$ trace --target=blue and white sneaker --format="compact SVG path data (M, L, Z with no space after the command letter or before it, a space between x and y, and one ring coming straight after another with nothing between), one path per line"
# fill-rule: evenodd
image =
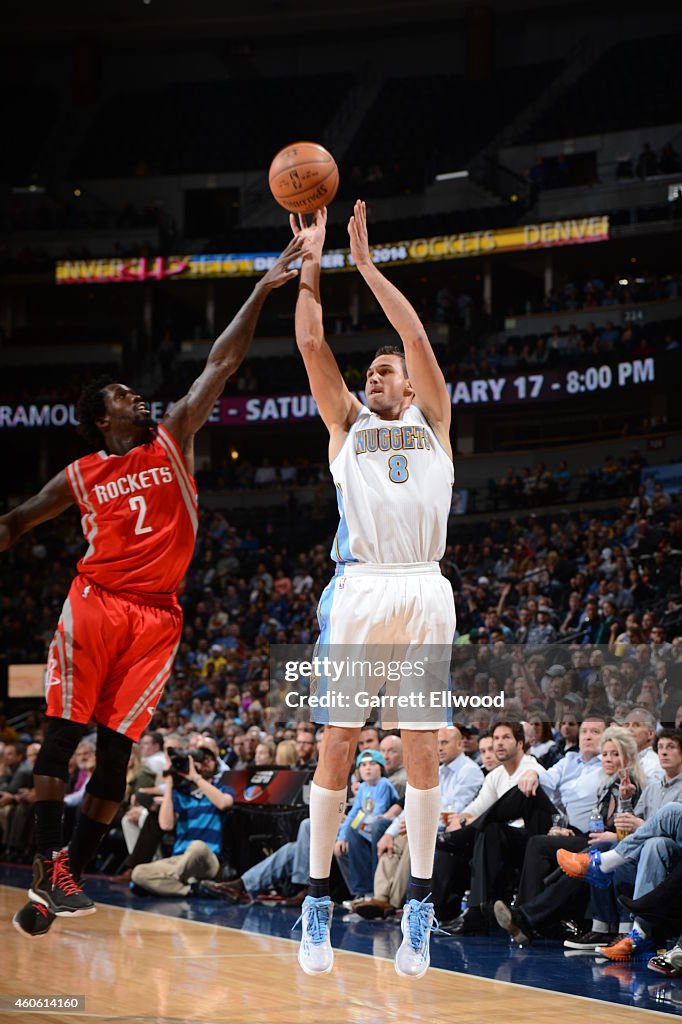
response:
M298 961L303 971L309 975L329 973L333 966L334 955L330 940L330 931L333 912L333 904L329 896L315 898L307 895L303 903L301 915L293 926L295 929L301 921L303 933L298 954Z
M434 904L426 902L427 898L421 901L413 899L404 905L401 926L403 940L395 956L395 970L401 977L420 978L425 974L430 964L430 932L439 928L434 916Z

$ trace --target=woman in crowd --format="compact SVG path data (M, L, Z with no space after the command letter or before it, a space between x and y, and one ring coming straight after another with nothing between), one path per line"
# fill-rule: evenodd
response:
M269 736L265 739L262 739L257 745L255 750L254 763L256 767L260 767L268 765L272 765L275 761L275 745L273 740Z
M549 835L566 837L562 848L580 851L597 844L609 844L616 841L614 819L618 806L619 797L628 797L636 804L645 782L639 762L636 743L629 731L621 726L610 726L603 734L601 742L602 769L600 783L595 799L595 807L603 824L603 830L585 835L570 827L553 826ZM522 901L512 909L500 901L495 904L495 915L499 923L518 944L528 944L534 935L551 932L570 906L571 916L575 916L575 906L585 908L590 889L581 881L562 874L545 886L541 877L528 878L527 865L538 861L527 855L533 843L543 842L544 837L530 838L519 890ZM595 948L597 944L607 944L618 930L618 912L615 908L615 932L606 933L614 927L614 922L607 922L607 931L601 931L593 946L574 945L574 948ZM602 928L602 922L593 922L591 929L577 937L576 942L590 942L596 923Z
M284 739L278 743L275 756L275 764L281 767L291 767L296 764L297 756L296 745L294 741Z
M527 714L527 722L530 727L529 744L528 753L532 754L544 768L549 768L558 761L561 755L557 745L553 738L551 726L546 713L542 711L535 711Z
M545 705L548 719L554 723L555 729L559 730L563 713L563 697L568 691L568 682L566 673L562 666L551 666L547 673L548 681L545 688ZM561 668L561 673L555 670Z

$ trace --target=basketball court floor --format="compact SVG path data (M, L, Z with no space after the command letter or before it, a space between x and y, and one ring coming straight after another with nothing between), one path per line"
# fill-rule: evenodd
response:
M682 981L667 980L638 965L598 963L593 955L572 954L557 943L544 942L522 949L513 947L505 936L454 938L432 937L432 968L422 980L411 981L397 977L391 960L401 939L398 925L366 923L336 908L332 934L336 955L333 973L316 979L301 973L296 961L298 932L291 933L298 911L254 904L240 907L205 899L142 899L102 878L91 877L86 888L99 904L97 913L80 919L56 921L48 937L32 940L19 935L11 925L11 916L25 900L30 869L0 865L0 1022L22 1018L56 1024L78 1018L95 1021L183 1024L189 1021L240 1024L406 1024L502 1021L507 1024L556 1022L575 1024L655 1020L655 1014L682 1014ZM17 997L76 996L84 997L84 1007L78 1010L22 1009L13 1005Z

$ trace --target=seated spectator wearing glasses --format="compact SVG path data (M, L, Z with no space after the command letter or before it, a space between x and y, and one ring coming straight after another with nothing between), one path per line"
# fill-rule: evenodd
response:
M296 734L295 744L296 746L296 768L307 768L315 765L317 758L317 751L314 732L299 729Z

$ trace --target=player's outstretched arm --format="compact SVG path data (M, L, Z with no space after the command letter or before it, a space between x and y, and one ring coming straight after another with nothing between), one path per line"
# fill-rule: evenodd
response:
M0 551L6 550L14 544L19 537L39 524L57 516L74 503L74 496L67 482L66 471L62 471L44 485L40 492L4 515L0 516Z
M323 207L314 214L312 225L307 226L303 217L298 224L294 215L289 219L295 237L303 240L306 259L302 265L295 314L296 342L304 361L312 393L322 418L330 433L330 458L334 457L335 449L356 418L362 404L348 390L335 358L324 336L322 308L320 293L320 278L321 262L326 230L327 210Z
M228 326L213 344L204 370L191 386L187 394L174 405L164 418L163 425L174 437L183 450L193 436L206 422L229 377L235 373L245 357L254 335L256 325L263 305L270 292L299 275L297 270L289 269L289 265L300 256L304 239L293 238L273 266L258 282L250 296Z
M348 225L351 253L359 271L374 294L391 324L400 336L405 353L408 375L414 389L416 402L448 451L450 447L449 434L451 415L451 404L444 378L423 325L416 311L407 299L379 270L371 260L369 247L365 203L358 199Z

